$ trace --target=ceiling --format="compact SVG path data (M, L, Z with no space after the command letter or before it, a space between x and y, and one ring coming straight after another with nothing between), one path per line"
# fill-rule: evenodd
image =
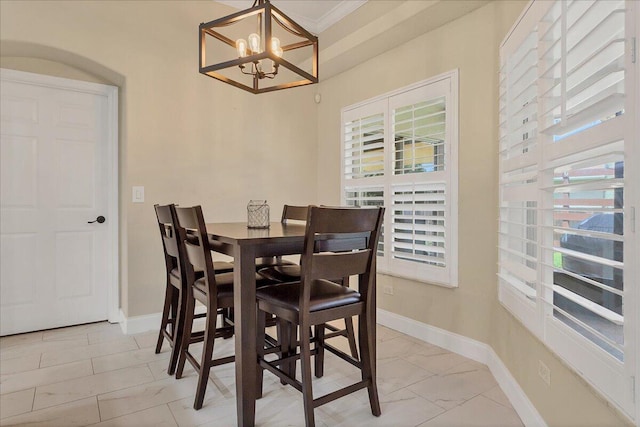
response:
M299 24L312 33L317 35L331 26L364 4L368 0L324 0L320 1L300 0L272 0L271 3ZM250 8L253 4L253 0L216 0L219 2L241 10Z

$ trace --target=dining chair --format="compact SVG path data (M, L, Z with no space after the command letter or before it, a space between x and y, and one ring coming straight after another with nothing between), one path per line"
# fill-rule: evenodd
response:
M284 259L280 256L274 257L263 257L256 260L256 272L268 268L275 268L274 273L283 277L286 279L287 275L291 274L295 275L296 269L299 266L294 262ZM306 221L308 206L298 206L288 205L284 204L281 219L281 223L286 224L292 222L298 222L300 223ZM292 266L293 270L288 269L287 266Z
M176 208L176 212L179 235L179 240L183 247L186 255L185 266L187 281L193 285L187 287L184 332L176 372L176 378L182 378L185 362L189 361L198 374L198 381L193 408L198 409L202 407L211 367L233 362L235 358L231 356L214 359L213 354L215 339L229 337L233 332L233 325L223 320L221 326L217 326L217 318L226 309L232 308L234 303L233 286L233 272L216 273L212 259L211 244L209 240L201 206L185 208ZM206 307L205 330L197 334L192 332L195 304L197 300ZM204 341L201 356L198 360L189 350L190 344ZM256 283L258 287L275 283L256 273ZM195 271L204 271L203 277L196 277Z
M314 207L309 207L301 264L301 282L283 283L258 289L256 293L258 312L257 340L259 344L264 338L263 318L259 312L275 314L280 321L288 323L292 330L298 330L299 341L290 340L289 347L275 360L265 358L263 346L258 345L258 397L262 392L262 373L265 368L295 388L303 394L306 427L314 426L314 408L367 387L372 414L378 417L381 413L375 375L375 269L376 251L384 214L384 207L360 209ZM311 354L318 355L326 350L332 352L361 370L361 381L314 399L311 372ZM323 338L324 328L317 328L318 336L314 337L312 350L310 331L312 326L322 325L327 322L353 316L358 316L358 334L361 356L359 360L326 343ZM331 278L358 276L358 290L335 283ZM367 242L365 247L358 246L350 251L344 244L363 234ZM302 378L299 382L295 377L295 369L292 363L299 359L301 363ZM318 357L316 357L316 376L318 376Z
M291 282L300 281L301 273L300 264L288 263L287 264L273 265L260 269L259 273L264 276L275 281L284 282ZM325 339L342 336L347 339L352 357L358 359L358 353L353 322L351 318L344 318L345 328L342 329L332 324L327 323L324 326L329 332L324 335ZM284 205L282 217L282 222L286 224L288 220L295 220L299 222L306 221L309 207L307 206L300 206ZM349 287L349 277L335 278L333 281Z
M183 332L186 299L182 298L187 285L186 272L184 264L185 256L178 238L175 208L175 204L163 205L156 204L154 207L162 241L166 273L165 296L159 333L155 350L156 354L160 353L165 337L170 344L171 352L169 365L167 371L169 375L174 375L177 364ZM217 260L214 264L214 269L219 272L233 271L233 264ZM197 271L196 276L202 277L204 271Z

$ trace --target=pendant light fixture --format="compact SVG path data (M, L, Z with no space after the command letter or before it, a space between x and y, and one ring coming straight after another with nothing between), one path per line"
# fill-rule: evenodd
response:
M199 25L199 39L200 57L199 72L255 94L318 83L318 38L310 33L272 5L269 0L255 0L251 8ZM214 63L208 66L208 59Z

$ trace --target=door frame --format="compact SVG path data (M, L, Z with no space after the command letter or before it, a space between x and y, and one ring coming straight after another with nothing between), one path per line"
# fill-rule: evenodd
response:
M12 82L91 94L105 97L107 101L107 133L106 137L107 151L106 165L107 175L107 208L106 217L110 220L106 222L107 228L107 240L109 258L107 262L108 266L107 270L108 296L107 307L108 319L109 323L119 323L120 319L119 288L119 189L118 140L118 87L110 85L94 83L15 70L0 68L0 77L2 81Z

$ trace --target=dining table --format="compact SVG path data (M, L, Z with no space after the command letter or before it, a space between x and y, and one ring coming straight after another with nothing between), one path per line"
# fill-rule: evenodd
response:
M304 224L294 223L271 222L268 228L249 228L246 222L222 222L220 223L206 223L207 231L212 250L233 257L234 263L234 307L235 367L237 414L237 425L244 427L253 427L255 423L255 411L257 391L257 363L256 334L257 330L256 313L256 258L302 254L306 228ZM364 238L360 235L324 246L321 250L350 250L363 244ZM375 309L374 311L373 332L375 337Z

